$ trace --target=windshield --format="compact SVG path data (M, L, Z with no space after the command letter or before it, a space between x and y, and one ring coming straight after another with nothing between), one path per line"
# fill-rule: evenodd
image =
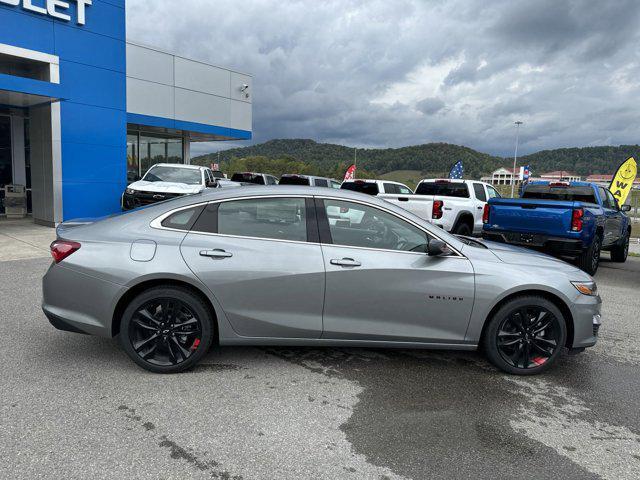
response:
M300 185L309 186L310 182L309 178L305 177L295 176L282 176L279 183L281 185Z
M539 185L531 185L525 189L521 198L526 199L531 199L550 200L591 203L596 203L595 194L593 188L586 186L561 186Z
M371 195L373 196L378 195L379 189L377 183L372 182L356 181L351 182L344 182L341 187L341 189L349 190Z
M181 183L191 185L200 185L202 181L201 171L197 169L166 166L155 166L148 171L143 178L144 181L153 182L164 182Z
M237 182L253 183L254 184L264 185L265 183L263 175L259 174L247 173L236 173L232 176L231 180Z
M470 196L467 184L463 183L456 183L445 181L443 182L423 182L419 184L415 192L418 195L428 195L443 196L463 198L469 198Z

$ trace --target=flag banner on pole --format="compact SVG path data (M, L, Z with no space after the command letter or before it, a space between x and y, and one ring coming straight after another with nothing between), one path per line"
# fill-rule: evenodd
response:
M632 157L622 163L613 177L609 189L615 198L617 199L620 206L624 205L630 193L637 175L637 161Z
M356 165L354 164L352 164L347 170L344 177L344 181L353 180L355 177L356 169Z
M449 177L451 179L462 179L464 174L464 169L462 161L458 161L452 168L450 172Z
M523 172L523 179L524 181L528 181L531 175L531 173L530 166L528 165L524 167Z

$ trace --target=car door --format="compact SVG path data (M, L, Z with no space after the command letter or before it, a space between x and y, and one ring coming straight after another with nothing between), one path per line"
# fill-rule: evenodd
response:
M616 199L610 190L604 189L607 200L607 204L609 207L606 212L607 216L607 227L606 229L609 234L609 240L607 244L615 243L619 241L622 235L622 228L624 224L623 213L621 212Z
M487 193L486 195L485 187L482 183L474 182L473 187L475 196L474 205L474 233L478 233L482 231L483 225L483 220L482 222L484 206L487 201Z
M324 263L318 239L312 200L299 197L269 197L226 200L209 204L188 233L181 245L181 252L187 264L218 300L236 333L249 337L318 338L321 334L325 279Z
M608 190L602 187L599 187L599 194L601 198L603 211L605 219L604 224L603 246L609 246L617 240L617 229L619 229L619 223L616 217L619 213L615 207L616 206L615 199Z
M451 256L431 257L424 253L428 242L432 237L419 227L389 211L360 202L329 199L317 199L319 226L326 271L326 286L322 337L329 339L353 339L389 341L459 342L464 340L474 300L474 273L470 262L464 257L453 252Z

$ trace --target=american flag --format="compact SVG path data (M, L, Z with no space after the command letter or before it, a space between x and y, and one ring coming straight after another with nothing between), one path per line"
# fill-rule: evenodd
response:
M464 169L462 161L458 161L452 168L450 172L449 177L451 179L462 179L464 174Z

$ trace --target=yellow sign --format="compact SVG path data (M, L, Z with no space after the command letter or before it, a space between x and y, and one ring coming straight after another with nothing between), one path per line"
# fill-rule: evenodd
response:
M637 161L632 157L622 163L613 178L609 189L617 200L620 206L624 205L627 199L637 175Z

